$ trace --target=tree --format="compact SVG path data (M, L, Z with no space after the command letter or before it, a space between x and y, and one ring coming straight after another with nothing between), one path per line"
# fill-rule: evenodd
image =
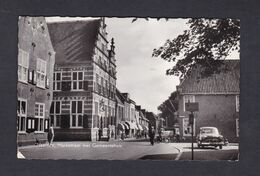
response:
M208 76L214 73L219 72L219 69L225 59L232 50L240 51L239 39L240 41L240 24L239 20L233 19L191 19L186 23L189 25L189 29L185 31L172 40L168 39L164 45L154 50L152 56L155 57L160 57L165 60L169 62L173 62L176 64L174 66L166 71L166 75L173 75L183 77L188 74L192 67L199 65L203 67L202 76Z
M171 93L170 97L166 100L160 105L158 106L158 110L162 111L161 112L160 117L164 118L165 119L170 117L172 124L176 122L176 119L174 119L174 114L178 109L178 102L177 97L177 93L176 91L172 93Z

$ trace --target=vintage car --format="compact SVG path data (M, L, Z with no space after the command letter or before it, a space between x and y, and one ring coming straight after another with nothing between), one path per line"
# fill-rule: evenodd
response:
M219 149L222 149L222 146L225 145L225 138L221 135L216 127L201 127L200 130L199 135L198 133L197 140L198 148L201 148L205 146L210 146L219 147Z

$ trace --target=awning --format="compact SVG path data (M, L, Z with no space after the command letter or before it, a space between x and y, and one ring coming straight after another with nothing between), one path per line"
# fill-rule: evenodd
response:
M147 126L143 125L141 125L143 129L143 130L147 130L148 132L149 128Z
M135 122L126 121L125 123L131 128L129 129L138 129L138 128Z
M124 125L121 123L118 124L118 129L122 131L125 129Z
M143 129L141 125L139 124L137 124L138 129L142 131Z
M124 124L125 129L130 129L130 126L128 124L124 123L123 126Z

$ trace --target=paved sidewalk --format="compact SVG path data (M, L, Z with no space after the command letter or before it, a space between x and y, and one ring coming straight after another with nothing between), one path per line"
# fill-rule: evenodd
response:
M151 146L149 142L123 142L119 141L109 142L88 142L56 142L51 146L46 144L34 146L29 146L19 147L19 151L28 159L87 159L94 160L99 159L104 160L102 159L115 160L135 160L147 155L170 154L177 154L180 152L174 146L174 144L166 143L155 144L154 146Z

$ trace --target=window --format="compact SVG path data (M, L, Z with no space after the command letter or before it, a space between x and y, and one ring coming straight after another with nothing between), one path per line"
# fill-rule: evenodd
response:
M183 136L191 136L191 125L189 123L189 118L183 118ZM195 134L195 118L194 121L193 128L194 136Z
M38 87L45 88L46 71L46 61L43 60L39 58L37 60L36 70L37 74L37 84L36 84Z
M94 104L95 108L94 106L95 112L94 111L95 115L98 115L98 109L99 109L98 105L99 107L98 102L95 102Z
M27 124L28 122L27 126L29 130L30 128L30 130L35 128L35 120L33 119L28 119Z
M71 101L71 115L72 113L71 118L71 127L83 127L83 101Z
M26 128L26 124L27 108L27 101L23 99L18 99L17 106L17 131L20 132L25 132Z
M183 102L184 112L186 111L185 108L185 103L191 102L195 102L195 96L193 95L185 95L183 96L183 100L184 104Z
M18 58L18 79L19 81L27 83L28 81L28 75L29 59L29 53L26 53L28 52L21 50L23 49L19 49Z
M57 91L61 90L62 82L62 78L61 80L62 74L61 72L55 72L53 78L53 90L59 90Z
M238 94L236 97L236 112L239 112L240 107L239 96Z
M237 117L236 122L236 137L239 137L239 119Z
M43 121L45 114L45 104L43 103L35 103L35 116L38 120L38 124L36 132L37 131L44 131L44 121Z
M104 94L104 79L105 78L101 77L101 93Z
M51 125L53 125L55 127L60 127L61 125L61 101L53 101L52 104L50 113L51 115Z
M99 110L99 103L98 102L94 102L94 110L93 123L93 127L95 127L99 128L99 118L98 114Z
M83 79L84 75L83 77L83 72L72 72L72 90L83 90Z

